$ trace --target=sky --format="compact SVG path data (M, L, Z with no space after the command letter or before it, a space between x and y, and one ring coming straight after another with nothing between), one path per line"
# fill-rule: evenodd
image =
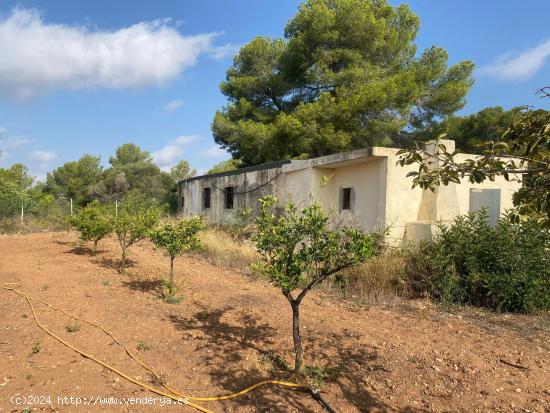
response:
M181 159L187 159L200 173L230 156L215 145L210 128L214 113L227 102L218 87L238 48L257 36L281 37L286 23L297 11L299 0L207 0L203 1L89 0L1 0L0 8L0 168L19 162L26 164L38 179L44 179L47 172L86 153L100 156L105 167L117 147L124 143L133 142L149 152L160 167L167 170ZM469 114L489 106L513 107L526 104L550 110L550 99L541 99L535 95L536 89L550 84L550 4L549 0L438 1L414 0L407 2L421 20L421 28L416 42L420 51L435 44L448 50L450 64L470 59L476 64L475 83L460 114ZM390 1L396 5L403 1Z

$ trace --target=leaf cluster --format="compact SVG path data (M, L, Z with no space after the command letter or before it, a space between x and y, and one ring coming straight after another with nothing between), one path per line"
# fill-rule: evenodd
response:
M291 292L300 288L303 289L295 300L299 302L308 291L329 276L363 261L377 253L374 238L358 229L350 227L336 228L317 202L300 210L292 203L288 203L280 217L276 215L274 209L277 199L271 195L260 199L261 206L257 222L258 231L254 238L257 249L262 257L262 261L254 265L255 270L265 273L273 284L280 288L289 298Z
M162 209L155 205L145 205L131 198L128 198L122 202L117 214L114 218L113 226L113 230L122 248L124 249L147 237L149 233L155 226L161 217Z
M74 215L69 217L68 221L71 226L79 232L81 240L86 241L93 241L95 244L102 239L109 235L113 229L113 216L110 210L98 201L94 201L85 207L77 211Z
M200 242L197 235L201 230L205 229L205 225L201 217L192 217L180 219L175 223L167 222L150 231L149 236L151 240L156 247L163 248L169 256L173 258L187 252L199 250L200 246Z

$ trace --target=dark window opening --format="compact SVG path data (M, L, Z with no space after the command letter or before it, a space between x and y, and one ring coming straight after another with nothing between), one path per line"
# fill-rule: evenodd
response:
M185 198L186 197L182 196L180 198L180 208L183 209L185 205Z
M225 190L225 208L228 209L233 209L234 207L234 187L226 187Z
M203 208L205 209L209 209L211 204L211 188L203 188Z
M342 210L350 210L351 208L351 188L343 188L342 191Z

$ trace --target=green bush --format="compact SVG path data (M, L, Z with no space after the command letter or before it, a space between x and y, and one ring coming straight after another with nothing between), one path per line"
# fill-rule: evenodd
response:
M510 218L504 216L497 226L489 225L485 211L458 217L449 225L439 225L440 233L434 242L421 245L408 255L408 264L405 276L408 289L415 295L429 295L442 301L447 302L489 307L499 311L508 311L531 312L539 310L550 309L550 230L540 226L536 219L531 219L517 223L512 222Z

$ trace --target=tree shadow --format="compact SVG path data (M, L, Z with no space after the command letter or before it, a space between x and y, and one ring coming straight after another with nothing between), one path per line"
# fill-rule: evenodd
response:
M79 255L94 257L98 254L99 254L105 251L103 250L98 249L94 255L93 249L84 245L77 245L67 251L65 251L65 253L69 253Z
M237 312L232 306L210 309L204 307L189 318L171 314L169 319L175 327L183 332L183 340L194 343L196 351L200 352L202 362L207 368L211 381L228 393L239 391L260 381L268 379L289 380L289 369L282 368L266 371L259 366L274 352L269 348L277 346L275 338L281 334L267 323L262 323L259 317L244 311ZM345 330L341 335L335 332L321 333L304 333L304 342L307 362L322 366L328 372L327 385L332 387L337 386L337 391L347 402L360 412L393 412L397 411L377 399L367 389L363 379L367 374L379 371L387 371L383 358L373 349L357 348L358 334ZM259 411L284 411L317 412L323 410L307 391L286 388L278 386L266 386L224 404L219 408L226 412L233 411L237 407L253 406ZM338 403L333 391L323 397L330 403ZM250 368L250 352L254 353L260 362ZM405 408L402 413L422 412L417 409Z
M105 268L112 269L120 273L121 263L121 259L118 259L106 257L99 257L101 258L96 258L93 262L98 265ZM137 263L137 261L132 260L126 257L126 269L134 267Z
M266 348L274 344L274 337L278 334L277 330L266 323L262 323L259 318L244 311L233 313L234 308L229 306L219 309L208 309L204 307L188 319L175 315L170 315L169 319L177 329L184 332L183 340L194 342L196 350L201 352L201 361L207 366L211 380L228 393L239 391L258 382L272 377L266 377L265 373L254 367L246 369L241 364L251 351L255 352L258 356L267 353ZM252 405L260 411L285 411L287 406L301 412L315 412L302 402L310 397L305 392L293 389L278 388L274 386L268 386L248 393L244 396L225 403L221 407L223 412L234 411L235 405L248 406ZM234 321L225 321L227 315ZM285 376L274 378L283 379L289 379ZM284 405L286 408L276 408Z
M222 309L208 309L204 307L191 317L185 318L175 315L170 315L169 319L178 330L184 331L184 339L193 339L194 337L191 331L201 331L204 337L203 342L198 345L197 350L216 348L215 354L207 357L206 362L218 363L219 359L237 361L241 359L239 351L252 349L261 352L265 346L273 343L273 337L277 334L277 330L266 323L260 323L258 318L244 312L237 315L237 324L230 323L222 320L223 315L235 309L229 305Z
M129 281L122 281L122 285L134 291L138 291L150 293L155 297L160 299L164 297L164 294L162 280L158 279L142 279L136 278Z

